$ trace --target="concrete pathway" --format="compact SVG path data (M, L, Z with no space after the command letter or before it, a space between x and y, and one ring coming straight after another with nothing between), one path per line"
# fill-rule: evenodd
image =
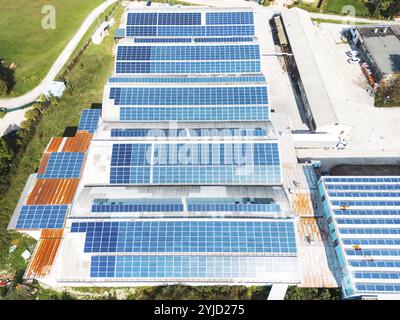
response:
M284 300L288 288L288 284L273 284L270 292L268 296L267 300Z
M54 63L46 76L39 85L29 92L19 97L7 99L0 99L0 108L12 109L27 105L36 100L41 95L48 84L55 79L55 78L62 69L88 30L102 12L118 0L107 0L100 5L91 12L82 24L76 33Z

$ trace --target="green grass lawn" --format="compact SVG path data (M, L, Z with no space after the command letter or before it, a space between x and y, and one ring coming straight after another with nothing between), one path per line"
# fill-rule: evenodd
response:
M88 14L104 0L26 0L1 0L1 7L0 32L0 58L5 59L7 63L16 63L15 75L15 86L10 95L17 96L22 95L39 84L47 73L51 66L77 30ZM46 16L41 12L44 5L53 5L56 10L56 29L44 30L42 27L42 19Z
M52 101L51 105L44 110L41 120L35 125L33 137L26 147L25 151L17 155L7 176L2 179L0 183L0 270L7 270L13 272L22 269L25 265L20 255L22 251L32 244L33 240L16 232L8 232L6 228L29 175L35 172L38 167L43 152L52 136L62 136L66 127L73 127L78 125L82 109L90 108L93 103L101 103L105 84L107 79L112 73L114 65L114 58L112 51L114 44L113 34L118 26L122 10L121 5L114 15L116 22L107 38L99 45L91 44L82 56L80 61L67 77L68 87L62 99ZM8 249L12 243L19 243L16 253L8 254Z
M333 13L342 14L342 8L347 5L350 5L354 7L356 11L356 16L370 16L370 13L365 3L367 1L361 0L326 0L324 11L329 13Z

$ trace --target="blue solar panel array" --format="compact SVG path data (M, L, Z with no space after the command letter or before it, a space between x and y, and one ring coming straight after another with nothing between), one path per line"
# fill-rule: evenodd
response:
M120 106L175 106L184 105L188 106L211 105L217 105L222 106L227 105L231 106L248 105L250 106L259 105L267 106L268 102L266 87L258 86L244 86L242 87L155 87L151 88L147 87L111 87L109 97L110 99L114 100L114 104Z
M126 62L116 61L116 73L119 74L209 74L232 73L259 73L261 70L261 65L259 60L244 60L242 61L182 61L184 62L176 61L143 62L143 61L138 62L134 61Z
M90 278L125 278L224 279L231 282L239 278L263 283L276 274L293 274L297 254L294 220L284 218L276 220L266 217L281 213L281 207L270 199L237 198L192 198L94 199L91 204L91 220L74 220L71 225L71 233L85 233L84 252L91 254ZM252 11L216 12L205 11L167 12L128 12L126 37L135 37L130 44L118 45L114 76L109 79L110 112L119 112L120 120L141 122L164 121L269 121L267 88L261 70L259 45L254 40L254 20ZM110 165L110 185L282 185L279 150L277 141L266 142L255 137L267 137L269 132L264 128L240 129L241 125L226 128L222 125L213 130L203 130L200 125L193 129L151 130L145 126L135 129L112 128L110 132L113 138L138 138L136 143L113 143ZM156 143L144 143L142 137L207 137L211 142L178 143L171 139ZM211 136L231 137L253 137L253 139L242 138L232 143L213 143ZM258 213L259 220L244 218L244 213ZM228 213L241 218L217 218Z
M110 178L110 184L262 184L281 184L279 151L277 143L258 143L250 144L236 143L234 144L160 144L155 145L147 144L113 144ZM182 156L187 150L191 150L190 158ZM153 153L153 163L149 163Z
M151 46L139 45L134 46L120 45L117 49L117 61L171 61L175 60L179 61L220 60L259 60L260 58L259 45L247 44L249 45L217 45L169 46L159 46L155 45Z
M213 26L130 26L128 25L126 29L126 36L129 37L196 37L226 37L245 36L247 37L254 36L255 32L253 25L235 25Z
M21 209L18 219L16 223L16 229L48 229L63 228L64 221L67 213L68 205L24 205Z
M209 38L155 38L135 38L134 42L137 43L187 43L196 42L194 43L202 42L206 43L221 42L253 42L253 37L211 37Z
M235 137L246 137L250 136L255 137L263 137L267 136L267 130L260 128L218 128L213 129L187 129L189 130L181 129L115 129L111 129L111 137L141 137L139 138L148 137L190 137L211 137L226 137L230 136Z
M243 121L265 121L269 120L268 107L221 107L218 106L214 107L120 107L120 121L145 121L149 122L160 121L189 121L198 122Z
M319 183L319 189L325 203L325 214L329 220L333 241L338 237L337 246L339 264L345 267L344 271L350 278L350 283L346 283L345 290L346 297L362 294L371 294L400 293L400 286L391 282L400 279L399 263L393 261L393 257L400 257L400 217L400 210L396 208L400 206L400 177L322 177ZM381 268L372 272L370 268Z
M43 179L50 179L75 178L79 178L84 157L84 153L78 152L54 152L50 154L50 157L47 164L44 174L38 174L36 178Z
M162 203L166 201L155 201L154 203L147 201L140 202L140 200L134 202L130 201L117 200L111 201L105 199L95 201L92 205L92 212L97 213L129 212L184 212L184 207L182 201L169 201L166 203ZM277 204L251 203L238 203L216 202L212 203L207 201L196 203L192 199L187 199L188 204L187 209L188 212L252 212L275 213L280 213L282 208Z
M177 12L169 13L164 12L160 13L146 13L128 12L127 25L151 25L149 26L158 25L201 25L201 12L191 13L175 13Z
M264 83L266 80L262 74L257 76L233 76L229 77L225 76L205 77L146 77L110 77L108 81L111 83L219 83L223 82L230 83L235 83L239 82L248 83L256 82Z
M90 222L72 223L71 232L86 232L84 252L102 252L111 253L115 252L126 253L207 253L257 253L267 255L272 253L277 254L296 254L296 246L294 225L292 221L268 221L264 222L252 221L148 221L126 222Z
M240 25L244 24L245 25L252 25L254 24L254 20L253 13L251 12L208 12L210 13L206 13L206 24L209 25L222 25L226 24L231 25L236 25L236 24Z
M96 278L132 278L147 279L151 278L160 279L204 279L205 282L215 279L224 279L231 282L235 279L249 279L253 282L265 283L266 271L274 272L272 269L274 264L269 257L248 257L226 256L202 256L164 255L148 256L150 255L121 256L108 256L92 256L91 263L91 277ZM291 268L286 264L289 270Z
M85 130L89 132L90 133L94 133L98 126L101 114L101 110L99 109L86 109L82 111L82 113L78 127L77 131Z

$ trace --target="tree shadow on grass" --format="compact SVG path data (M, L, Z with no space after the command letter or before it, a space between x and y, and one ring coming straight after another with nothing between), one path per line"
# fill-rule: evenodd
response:
M7 86L7 94L10 94L14 88L16 83L15 82L15 70L13 69L11 69L5 65L3 59L0 58L0 80L4 80L6 82Z

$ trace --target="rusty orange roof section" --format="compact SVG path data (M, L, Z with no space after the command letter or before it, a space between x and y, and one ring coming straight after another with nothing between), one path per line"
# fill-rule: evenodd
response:
M50 153L44 153L42 157L42 159L38 170L38 174L44 174L46 168L50 157Z
M79 179L38 179L26 202L27 205L33 205L56 204L71 204L79 183Z
M90 142L92 138L92 134L85 132L79 132L73 137L67 138L63 147L61 151L64 152L86 152L88 149Z
M45 152L58 152L60 146L64 138L60 137L53 137L50 142Z
M42 229L41 237L37 245L33 255L27 268L25 274L24 278L40 278L44 277L49 274L61 241L63 233L63 229Z

